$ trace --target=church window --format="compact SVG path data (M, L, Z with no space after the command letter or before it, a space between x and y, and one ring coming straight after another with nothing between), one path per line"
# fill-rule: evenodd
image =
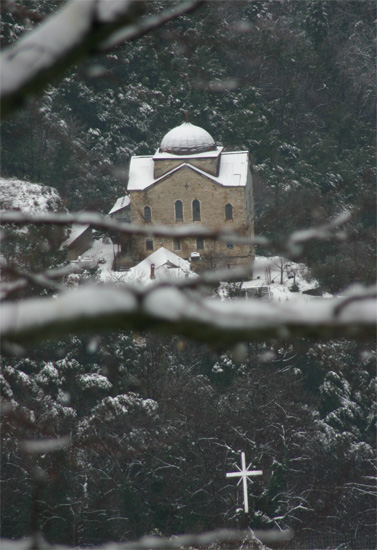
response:
M178 238L174 238L173 241L173 246L174 250L181 250L181 239Z
M154 250L154 244L153 239L146 239L145 243L146 249L147 251Z
M233 219L233 209L232 205L228 203L225 207L225 218L226 220L230 220Z
M177 200L176 202L175 200L175 220L178 221L183 221L183 205L181 200Z
M151 208L149 206L145 206L144 209L144 216L145 222L150 222L152 221L151 216Z
M193 221L199 221L201 220L200 207L200 202L196 199L195 199L192 204L193 214Z
M204 248L204 239L200 237L199 236L196 240L196 246L197 250L203 250Z
M234 247L234 243L232 242L226 242L226 248L229 249L233 249Z

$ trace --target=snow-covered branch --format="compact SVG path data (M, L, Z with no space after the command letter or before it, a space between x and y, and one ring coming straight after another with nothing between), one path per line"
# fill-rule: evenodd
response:
M59 283L68 275L80 271L80 266L71 265L59 268L50 269L46 271L38 273L34 273L22 270L15 266L4 262L0 262L2 274L10 276L14 279L10 281L2 281L0 285L0 301L6 298L11 294L25 288L30 284L55 291L63 290L63 286ZM59 281L58 283L54 281Z
M109 47L113 34L125 27L127 32L121 37L117 36L114 44L123 41L133 39L155 29L170 20L194 9L202 3L195 0L183 3L170 10L155 17L143 20L144 2L127 0L71 0L60 10L48 18L32 32L27 33L5 51L1 58L1 112L3 117L23 105L28 97L36 95L67 68L86 56L96 52L102 47Z
M198 291L189 291L172 286L160 286L143 288L128 286L115 288L106 286L88 285L64 292L52 298L35 298L13 303L3 303L1 337L6 341L21 343L28 341L38 341L76 332L122 329L146 330L151 329L166 333L177 334L216 345L229 346L242 341L272 339L270 338L289 339L295 337L333 338L338 337L359 338L375 336L377 310L376 289L355 288L342 298L306 303L304 308L302 302L280 303L268 303L257 300L240 300L224 301L204 297ZM340 309L342 301L346 304Z
M214 543L229 542L239 542L254 541L261 548L265 548L259 542L265 543L265 544L288 541L293 537L293 532L289 530L280 531L276 530L242 530L220 529L215 531L204 533L183 535L167 538L152 536L146 536L134 542L113 543L109 543L104 546L95 547L93 550L166 550L180 549L188 547L204 547ZM51 546L46 544L41 537L31 538L20 541L12 541L1 539L1 546L2 550L25 550L32 547L36 550L68 550L67 546Z

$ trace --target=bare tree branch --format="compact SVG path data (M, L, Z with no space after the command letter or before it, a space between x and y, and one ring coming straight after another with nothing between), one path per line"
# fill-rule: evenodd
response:
M1 212L1 224L10 224L21 225L28 224L41 225L45 224L52 225L62 225L81 224L129 235L135 235L185 238L198 237L228 241L240 244L248 244L272 248L277 251L284 252L290 257L297 257L302 251L303 246L315 240L345 240L344 232L334 234L334 230L345 224L350 219L351 213L344 212L329 222L319 227L294 232L286 239L276 242L260 236L252 238L239 236L234 231L227 229L211 229L194 225L172 226L150 225L144 226L127 223L123 223L97 213L73 213L69 214L44 212L37 214L32 214L15 211Z
M341 299L326 299L312 302L268 303L257 300L242 300L224 301L204 297L201 293L191 290L183 290L173 286L160 286L143 288L128 286L114 288L106 286L88 285L64 292L52 298L35 298L13 303L3 303L1 315L2 324L0 334L3 340L17 343L34 342L74 333L124 329L146 330L153 329L160 332L182 335L217 346L228 346L244 341L275 339L290 339L295 337L328 338L344 337L353 338L374 337L376 329L377 304L375 287L369 289L355 288ZM339 304L345 301L345 306L339 310Z
M17 278L16 280L8 281L2 281L0 284L0 301L7 297L10 294L26 288L29 284L33 284L43 288L47 288L51 290L58 291L63 290L63 286L55 282L57 280L61 280L71 273L80 272L81 269L79 265L71 265L60 268L56 268L45 271L41 273L34 273L22 270L15 266L1 262L0 263L2 274L10 275Z
M39 93L57 76L84 57L96 52L119 29L126 27L126 33L121 41L134 39L199 6L202 2L194 0L179 5L172 9L144 22L141 18L145 10L145 3L140 1L122 0L72 0L60 10L48 18L33 31L25 34L14 44L7 49L1 57L1 77L0 81L1 113L3 117L22 106L27 99ZM120 42L118 37L114 44Z
M108 39L101 43L98 48L100 50L107 50L128 41L130 41L140 37L147 33L160 27L164 24L180 16L191 12L197 9L200 5L204 4L204 0L189 0L164 11L160 14L148 17L134 25L124 29L122 29L115 33Z
M37 214L32 214L15 211L1 212L1 224L8 224L23 225L27 224L42 225L46 224L51 225L68 225L75 224L90 225L95 228L108 230L128 235L134 235L170 237L174 236L179 238L198 237L217 239L227 241L231 240L234 242L242 244L256 244L267 246L269 241L262 237L257 237L253 241L248 237L240 237L234 231L227 229L213 229L192 225L185 225L176 227L159 225L137 225L129 223L123 223L97 213L81 213L71 214L44 212Z

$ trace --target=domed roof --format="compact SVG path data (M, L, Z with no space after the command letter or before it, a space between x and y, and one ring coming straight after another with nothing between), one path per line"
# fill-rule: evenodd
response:
M211 135L206 130L188 122L184 122L183 124L170 130L163 138L160 145L159 152L164 152L179 155L189 155L209 151L216 150L216 145Z

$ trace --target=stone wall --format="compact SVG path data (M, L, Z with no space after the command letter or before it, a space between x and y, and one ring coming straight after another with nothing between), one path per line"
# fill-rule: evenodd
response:
M218 176L219 162L220 154L216 158L190 158L186 161L211 175ZM174 168L180 165L185 162L184 156L178 160L171 159L161 160L154 160L154 178L156 179L165 174Z
M131 222L138 224L145 224L144 220L140 214L146 206L150 206L152 213L152 223L176 226L184 224L201 225L212 228L221 228L228 227L245 236L253 237L253 209L250 203L252 199L251 188L251 177L246 187L227 187L214 183L204 176L197 173L187 166L144 191L131 191ZM234 244L234 248L229 248L228 243L205 240L203 250L196 239L186 239L179 242L171 238L164 238L154 237L147 240L143 237L134 237L136 259L140 260L147 256L153 251L163 246L185 259L189 259L192 252L199 252L201 259L196 261L197 266L206 264L206 267L220 268L238 266L249 266L254 253L253 248L247 244L240 245ZM175 203L178 199L183 203L183 221L175 221ZM195 199L200 202L200 221L193 221L193 209L192 204ZM233 209L233 219L225 220L225 204L231 204ZM154 242L151 250L151 241Z

